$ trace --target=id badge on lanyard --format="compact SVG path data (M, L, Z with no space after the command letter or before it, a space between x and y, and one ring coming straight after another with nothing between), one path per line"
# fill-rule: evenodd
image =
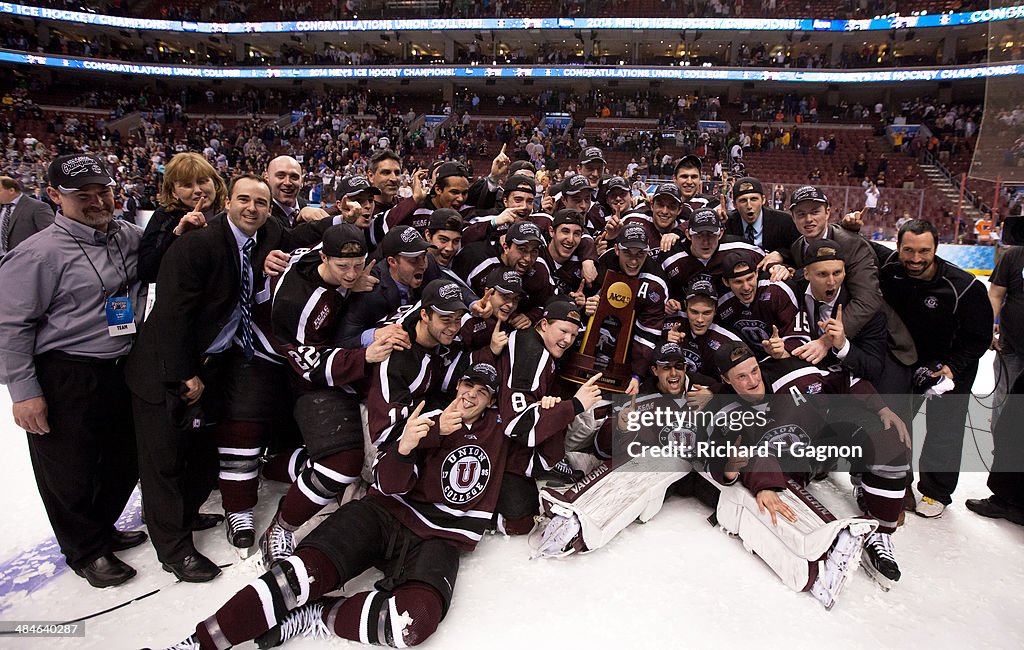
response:
M112 337L134 334L137 330L134 321L134 314L131 297L127 295L122 296L112 296L107 298L105 304L105 310L108 327L108 334Z

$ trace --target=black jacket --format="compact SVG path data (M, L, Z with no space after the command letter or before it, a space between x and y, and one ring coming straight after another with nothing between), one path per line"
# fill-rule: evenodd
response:
M163 403L167 390L199 374L203 355L228 322L238 303L240 276L238 249L226 213L210 219L206 228L189 232L175 239L168 247L157 273L157 298L152 312L141 328L126 368L126 376L130 389L144 400L154 404ZM317 243L331 221L326 219L291 231L283 230L275 220L269 219L257 233L253 261L254 289L263 286L262 262L272 249L288 250Z
M762 224L763 230L761 248L766 252L777 251L785 258L789 253L789 249L800 235L788 213L766 207L762 207ZM729 213L729 217L726 226L726 234L745 238L746 223L736 209Z

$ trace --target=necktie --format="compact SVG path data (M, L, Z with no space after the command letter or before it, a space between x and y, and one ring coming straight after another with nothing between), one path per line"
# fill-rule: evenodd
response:
M819 324L822 318L821 311L824 302L816 300L814 300L814 321L813 326L817 336L821 336L823 332Z
M0 222L0 236L0 254L6 254L9 249L9 240L10 220L13 210L13 204L2 204L3 217L2 215L2 222Z
M252 238L243 245L242 252L241 279L240 287L239 304L241 312L241 319L238 332L246 359L251 360L254 354L251 302L252 295L251 278L251 257L255 242Z
M755 244L755 230L753 224L747 224L745 232L745 236L747 241L751 244Z

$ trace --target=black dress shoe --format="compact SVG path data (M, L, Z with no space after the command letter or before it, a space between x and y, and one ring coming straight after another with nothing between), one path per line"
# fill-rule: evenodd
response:
M111 535L109 544L111 551L117 552L127 550L138 546L144 543L148 538L147 532L141 531L121 531L115 529Z
M224 520L224 516L219 514L199 513L195 519L190 523L190 530L194 532L201 531L213 528L221 524Z
M102 588L120 585L132 578L137 574L136 570L112 554L108 553L98 558L88 565L80 569L75 569L76 574L84 578L94 587Z
M178 562L161 564L164 570L173 573L180 581L195 583L207 582L215 578L221 573L221 569L209 559L198 552L195 552L186 556Z
M975 513L988 518L1005 519L1013 523L1020 525L1024 525L1024 509L1018 508L994 496L984 499L967 499L966 504L967 508Z

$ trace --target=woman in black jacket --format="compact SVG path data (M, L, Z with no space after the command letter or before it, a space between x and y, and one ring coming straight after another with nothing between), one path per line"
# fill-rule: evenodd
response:
M165 168L164 179L159 198L160 205L149 220L140 245L139 260L139 278L144 283L155 282L163 254L177 237L191 229L205 227L207 219L222 211L227 194L226 184L214 168L202 155L192 152L176 154Z

